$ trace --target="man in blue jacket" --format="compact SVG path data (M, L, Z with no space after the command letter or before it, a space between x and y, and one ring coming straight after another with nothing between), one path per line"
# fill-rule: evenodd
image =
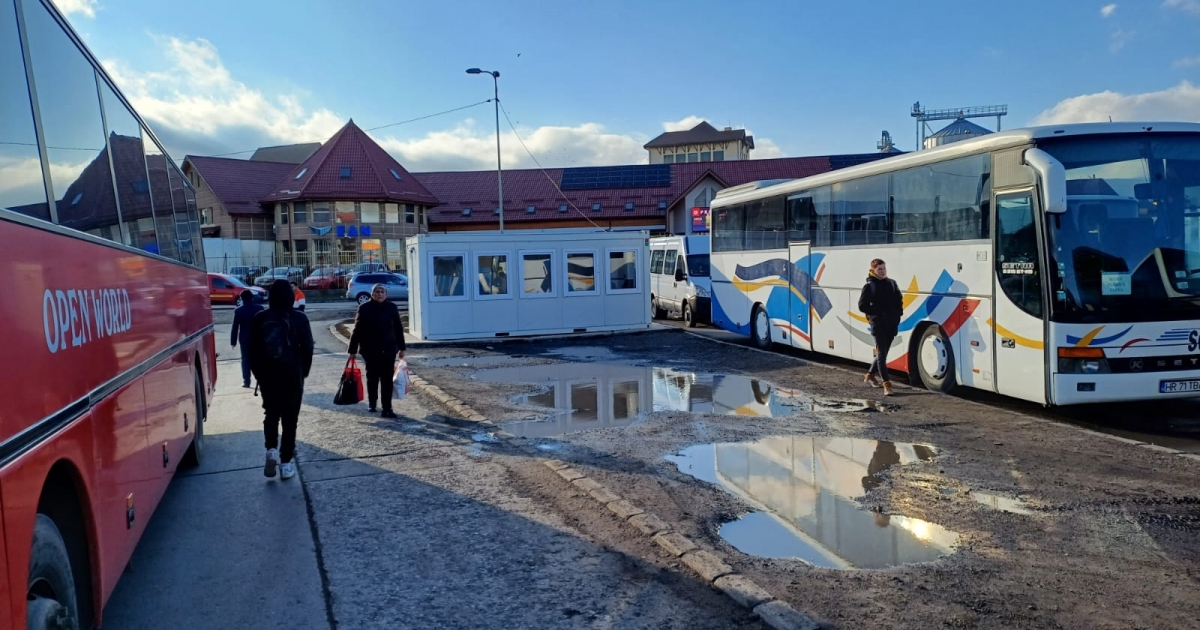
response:
M252 320L256 314L264 310L263 306L254 302L253 292L244 289L241 294L242 305L235 310L231 336L231 346L236 347L241 343L241 365L243 380L243 388L249 388L251 373L249 343Z

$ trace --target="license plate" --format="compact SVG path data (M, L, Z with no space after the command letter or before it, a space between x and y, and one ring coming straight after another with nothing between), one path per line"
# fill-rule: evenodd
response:
M1193 392L1200 393L1200 379L1192 379L1188 380L1170 380L1160 381L1160 393L1184 393Z

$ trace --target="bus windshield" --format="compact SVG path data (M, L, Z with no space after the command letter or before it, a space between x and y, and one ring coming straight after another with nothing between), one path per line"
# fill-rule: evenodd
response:
M1052 320L1064 322L1106 322L1180 320L1200 317L1200 137L1165 136L1147 137L1061 139L1045 143L1041 147L1062 162L1066 171L1068 202L1066 213L1046 216L1051 285Z
M688 274L694 277L709 277L710 273L710 259L708 254L693 254L686 257Z

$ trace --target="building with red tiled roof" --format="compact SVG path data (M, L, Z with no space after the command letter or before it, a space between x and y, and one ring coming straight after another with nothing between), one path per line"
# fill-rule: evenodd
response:
M750 159L750 151L755 148L753 137L748 135L744 129L734 129L727 127L719 131L705 120L688 130L666 132L653 139L643 147L649 152L649 164L664 164L746 160Z
M555 169L523 169L503 172L505 229L535 229L597 227L608 229L639 229L676 234L702 233L709 203L720 189L760 180L801 178L886 157L883 153L738 161ZM429 231L492 230L498 227L496 171L416 173L416 177L443 203L429 214Z
M259 201L293 168L295 164L216 157L186 156L183 165L183 172L196 189L202 233L205 237L214 237L269 241L275 241L272 217L265 213ZM271 266L274 261L258 261L264 266Z

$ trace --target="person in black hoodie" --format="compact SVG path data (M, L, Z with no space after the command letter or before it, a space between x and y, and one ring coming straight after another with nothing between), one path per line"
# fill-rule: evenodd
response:
M885 396L891 396L893 392L887 365L888 350L898 333L898 328L903 312L903 296L896 282L888 277L886 263L881 259L874 259L871 263L871 269L858 301L859 310L867 316L876 345L876 355L863 381L874 387L879 387L881 378Z
M265 309L259 304L255 303L253 293L248 289L241 292L242 305L235 309L231 335L231 347L236 347L241 343L241 362L243 381L243 388L250 388L251 371L249 341L252 321L255 315Z
M286 480L295 475L294 457L296 433L305 380L310 372L313 356L314 342L308 318L302 313L293 309L294 297L289 281L279 279L271 284L268 295L269 308L255 315L251 323L249 346L251 354L251 369L261 389L263 398L265 446L267 450L264 474L268 477L274 477L278 466L281 478ZM278 440L280 422L283 428L282 443Z
M381 284L375 284L372 289L371 300L363 304L358 308L348 350L351 357L361 352L366 365L367 388L369 411L375 413L377 399L382 403L381 418L395 418L392 405L394 367L398 356L404 358L405 344L403 326L397 306L387 300L387 288Z

